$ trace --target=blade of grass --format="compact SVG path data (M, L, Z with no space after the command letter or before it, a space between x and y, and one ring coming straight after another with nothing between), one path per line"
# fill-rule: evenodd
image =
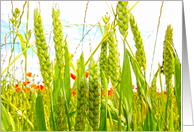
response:
M56 130L56 126L54 113L53 104L52 92L49 92L50 98L51 111L50 118L50 125L51 131L55 131Z
M170 124L169 129L170 131L174 131L174 127L173 118L173 102L172 101L174 100L171 100L170 113Z
M124 108L126 111L127 119L127 123L128 131L130 131L130 128L132 120L132 111L133 97L132 80L131 74L131 70L130 66L129 59L127 52L127 50L128 49L124 48L124 56L123 67L121 79L121 86L120 93L122 93L121 96L123 93L123 98L120 97L120 100L123 101ZM121 116L121 113L119 113L119 116Z
M105 101L105 111L101 110L104 112L101 116L102 122L104 123L101 123L99 129L97 129L101 131L106 130L107 126L107 109L108 95L108 88L107 79L106 79L104 71L102 71L102 85L104 89Z
M67 107L69 107L70 97L71 93L70 95L70 67L69 63L70 65L69 60L69 54L67 44L67 42L65 42L65 91L67 99Z
M65 74L64 72L65 79L64 77L65 81L63 80L62 79L63 90L62 88L64 99L65 97L65 110L67 118L69 131L71 131L71 125L69 115L69 109L70 95L71 95L70 92L70 71L69 58L69 54L66 40L65 43Z
M147 88L144 88L148 86L148 85L144 79L143 75L141 73L137 63L128 50L127 51L128 55L129 55L132 67L135 74L137 83L139 87L139 91L142 95L144 99L145 99L148 104L148 106L151 110L152 112L152 107L150 97L147 91Z
M42 98L42 96L39 88L38 95L38 96L36 100L36 115L38 130L41 131L46 131L46 125L45 121L44 108Z
M129 10L129 13L139 2L138 0Z
M98 131L107 131L107 114L106 107L104 103L101 103L101 108L100 121L100 125Z
M162 10L164 2L163 0L162 3L160 10L160 14L158 22L157 30L155 42L153 55L152 60L151 68L150 75L149 83L150 85L151 77L151 76L153 64L155 52L157 39L159 29L160 21L162 13Z
M1 101L1 131L15 131L15 125L11 116L10 115L7 111Z
M144 122L143 131L150 131L150 113L148 109L146 116L146 118Z
M175 56L174 61L174 76L175 90L175 94L178 108L179 118L179 124L180 128L179 128L181 131L181 66L179 62L178 58L172 45L169 46L171 47L167 47L172 51L170 52L173 52Z
M59 74L60 70L59 72L58 62L56 62L55 65L55 74L53 80L53 107L54 115L54 119L56 119L58 115L57 114L57 100L58 92L60 89L60 72ZM56 126L57 128L57 125Z

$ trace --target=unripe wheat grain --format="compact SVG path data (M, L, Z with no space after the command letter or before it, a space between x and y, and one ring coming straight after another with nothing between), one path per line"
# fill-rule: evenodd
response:
M132 14L131 12L130 14L130 19L129 19L130 21L131 29L133 33L134 37L135 45L137 49L136 52L135 56L138 63L141 69L142 67L143 69L144 73L145 71L147 66L146 65L146 59L145 54L144 47L141 36L139 29L138 31L137 23L136 23L133 15Z
M100 72L97 64L95 64L95 62L93 58L90 60L89 71L89 112L90 124L94 131L97 131L99 127L100 119L100 110L101 94L100 77Z
M46 39L44 33L44 31L43 20L42 20L40 12L39 13L38 9L35 9L34 12L34 26L36 42L36 47L38 52L38 56L40 64L41 73L44 81L44 86L45 88L49 88L50 86L50 82L52 81L51 74L52 73L51 70L51 65L50 58L47 45L46 44Z

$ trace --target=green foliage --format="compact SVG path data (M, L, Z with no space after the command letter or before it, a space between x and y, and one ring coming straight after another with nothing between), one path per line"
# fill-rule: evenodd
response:
M10 117L10 113L7 112L6 109L2 103L1 101L1 131L15 131L15 125L11 116Z
M46 127L45 118L44 108L42 98L42 96L39 88L38 96L36 100L36 115L38 130L41 131L46 131Z

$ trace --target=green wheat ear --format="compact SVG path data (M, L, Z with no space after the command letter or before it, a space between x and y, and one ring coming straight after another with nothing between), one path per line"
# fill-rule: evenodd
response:
M131 28L134 38L136 48L137 48L135 56L137 61L139 65L143 70L145 73L147 65L146 64L146 59L144 47L140 32L138 29L137 23L135 21L134 17L130 11L130 17L129 21L130 21Z
M87 81L85 75L83 75L80 81L79 86L77 90L77 113L75 121L76 121L75 128L76 131L83 131L85 130L85 126L87 111L88 107L87 109L87 90L88 86Z
M52 80L51 75L52 73L51 68L50 55L49 57L48 47L46 43L46 38L44 34L44 29L43 20L42 20L40 12L39 13L38 9L35 9L34 12L34 27L35 31L36 47L38 52L38 56L40 64L41 73L43 78L45 87L49 88L50 87L50 83Z
M99 63L100 69L100 75L102 79L102 71L106 72L105 73L105 77L106 76L108 82L109 82L108 63L107 49L108 47L108 39L104 40L104 41L101 46L100 59L100 65ZM109 28L109 24L108 23L110 19L110 15L109 18L106 14L104 18L103 16L102 18L105 24L105 32L107 32Z
M173 39L173 30L171 26L172 25L168 25L166 32L164 43L163 54L163 61L164 63L163 68L163 72L165 76L166 87L170 89L167 89L167 92L171 93L170 94L168 99L171 100L173 99L173 91L172 76L174 71L174 67L173 64L174 66L173 62L174 64L173 57L174 57L172 53L171 55L171 52L168 47L171 45L172 45Z
M150 95L152 106L153 111L154 115L157 115L157 108L158 110L157 106L158 107L157 92L157 84L156 86L157 80L157 76L159 71L157 71L154 76L152 82L151 86Z
M63 29L60 18L60 11L59 9L55 10L54 6L52 10L53 25L54 29L53 27L53 32L54 34L53 39L55 43L54 47L55 46L56 57L59 65L58 65L60 69L61 73L61 77L63 81L64 78L64 74L65 64L64 65L65 59L65 45L63 39L63 34L62 29Z
M167 47L170 47L168 46L172 45L173 37L173 28L172 30L171 26L170 24L167 28L164 42L163 57L164 64L163 69L164 74L166 78L166 84L167 86L169 81L171 83L172 80L171 80L173 73L174 70L172 69L174 69L173 64L173 57L171 53Z
M57 124L57 129L58 131L62 131L66 130L67 126L66 116L65 111L65 98L63 98L63 97L60 91L59 90L57 97L57 108L56 113L57 111L57 116L56 121L58 125Z
M100 119L100 110L101 102L100 104L101 100L101 94L100 77L100 72L97 64L96 64L94 59L93 58L90 60L89 71L89 110L90 126L94 129L92 130L97 131L99 127Z
M118 24L120 33L124 36L126 37L125 35L127 32L129 25L129 12L128 5L128 1L118 1L117 6L118 20Z
M118 42L115 29L111 28L111 30L110 30L108 35L109 51L109 55L108 59L109 63L109 67L108 68L111 81L111 82L114 90L115 88L120 81L121 72L120 59L120 54L118 50Z

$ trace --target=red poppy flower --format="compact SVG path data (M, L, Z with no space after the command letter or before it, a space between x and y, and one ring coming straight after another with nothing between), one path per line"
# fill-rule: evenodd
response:
M135 89L137 90L137 86Z
M28 84L31 82L28 80L27 83Z
M74 80L76 79L76 75L75 75L72 73L70 73L71 78ZM87 79L88 77L88 72L85 72L86 76ZM77 68L76 71L77 73Z
M25 92L26 90L24 87L23 91Z
M40 85L40 89L43 90L44 86L42 85Z
M133 86L133 90L135 88L134 84Z
M44 81L41 82L44 83Z
M31 88L27 87L27 91L30 91Z
M76 90L72 90L74 91L72 93L74 97L76 94Z
M72 73L70 73L71 78L74 80L76 79L76 75L75 75Z
M86 78L88 78L88 72L86 72Z
M108 91L108 95L111 95L111 93L112 92Z
M166 91L164 91L164 94L166 94Z
M165 98L168 98L166 97L168 96L164 95Z
M32 88L36 88L36 85L34 84L31 85Z
M20 88L18 86L17 91L18 92L20 92Z
M26 86L26 82L23 82L23 85Z
M70 91L72 91L72 88L70 88Z
M30 72L28 73L27 74L28 77L32 77L32 73Z
M177 102L175 99L174 102Z
M39 89L40 86L38 84L35 89Z
M112 96L114 92L112 88L111 87L109 91L108 89L108 95L111 96Z
M20 86L17 84L16 83L15 88L18 88Z
M104 90L102 90L102 97L104 94Z

